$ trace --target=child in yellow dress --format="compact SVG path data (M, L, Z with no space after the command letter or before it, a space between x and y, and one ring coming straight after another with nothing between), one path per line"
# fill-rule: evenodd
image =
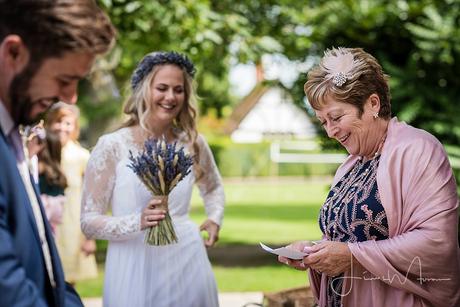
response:
M63 147L62 150L61 167L67 179L68 186L65 191L66 201L63 212L62 224L59 225L57 231L59 235L56 242L63 266L66 280L71 283L84 279L93 278L97 276L97 267L95 257L96 245L94 240L87 240L80 230L81 192L84 173L89 156L89 151L81 146L77 141L79 134L79 123L78 125L79 111L75 105L70 105L62 103L56 103L47 114L46 124L47 129L58 134Z

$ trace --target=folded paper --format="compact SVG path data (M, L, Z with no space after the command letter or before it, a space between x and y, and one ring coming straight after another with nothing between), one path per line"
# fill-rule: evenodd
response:
M266 251L273 254L285 257L291 259L298 260L302 259L309 254L307 253L302 252L286 247L284 247L273 249L264 244L260 242L259 241L260 246Z

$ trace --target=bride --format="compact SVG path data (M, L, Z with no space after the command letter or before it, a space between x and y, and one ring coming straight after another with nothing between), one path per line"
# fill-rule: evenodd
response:
M197 133L195 121L196 114L193 81L195 68L187 57L175 52L154 52L145 56L134 71L131 81L132 94L127 100L124 111L129 117L121 129L101 137L92 152L85 175L82 205L81 228L88 238L109 240L106 262L104 288L104 306L140 306L171 307L180 306L211 307L218 306L217 288L205 246L211 246L217 241L224 210L224 194L221 178L209 147L203 137ZM169 195L169 210L178 239L178 243L164 246L151 246L144 243L145 228L156 226L159 220L164 218L164 211L155 207L159 204L128 166L130 150L135 154L143 149L144 142L148 137L165 138L169 142L176 141L194 156L193 171L178 184ZM193 183L197 184L204 202L207 219L199 228L188 218ZM209 234L204 243L199 231L204 230Z

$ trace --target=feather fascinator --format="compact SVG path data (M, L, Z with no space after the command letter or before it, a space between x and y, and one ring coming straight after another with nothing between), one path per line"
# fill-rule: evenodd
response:
M356 68L362 64L364 64L362 60L355 60L353 55L350 50L351 49L339 47L337 48L333 48L329 50L326 50L321 64L326 72L325 80L332 80L332 82L335 86L340 87L346 83L346 81L352 78L352 73Z

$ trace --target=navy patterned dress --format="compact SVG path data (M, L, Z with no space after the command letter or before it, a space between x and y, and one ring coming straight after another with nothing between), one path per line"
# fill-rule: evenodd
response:
M380 240L388 238L388 224L386 215L380 199L376 178L380 155L365 162L358 160L351 170L331 189L325 202L320 211L319 221L320 227L327 240L345 242L360 242L370 240ZM341 306L342 279L335 277L328 277L327 300L327 306Z

